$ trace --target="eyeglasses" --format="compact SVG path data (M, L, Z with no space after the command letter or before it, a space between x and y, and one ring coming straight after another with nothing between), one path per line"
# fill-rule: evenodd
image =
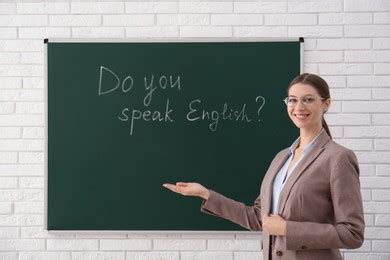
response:
M317 99L321 100L325 100L327 98L318 98L311 96L304 96L303 98L299 99L295 97L287 97L283 100L286 105L290 107L295 107L298 103L299 101L303 102L301 103L306 106L307 105L314 103Z

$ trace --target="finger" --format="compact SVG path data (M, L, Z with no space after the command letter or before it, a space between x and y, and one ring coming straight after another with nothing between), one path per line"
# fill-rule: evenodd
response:
M168 184L164 184L163 186L168 189L172 191L177 193L181 193L180 187L174 186L176 185Z
M188 186L188 183L182 182L177 182L176 184L177 186L186 187Z

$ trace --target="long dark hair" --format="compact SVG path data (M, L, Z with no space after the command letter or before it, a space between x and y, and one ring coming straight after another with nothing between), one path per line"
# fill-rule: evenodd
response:
M330 99L330 94L329 87L326 81L318 75L306 73L303 73L294 78L290 83L287 89L287 96L291 87L291 86L297 83L301 83L309 85L316 89L319 94L322 98L329 99ZM323 116L322 118L322 125L329 136L331 139L332 137L329 128Z

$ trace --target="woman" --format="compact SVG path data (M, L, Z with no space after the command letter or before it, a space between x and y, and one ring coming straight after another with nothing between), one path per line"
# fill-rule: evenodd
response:
M290 147L279 152L273 160L263 180L259 195L252 206L246 206L242 203L230 199L197 183L188 183L164 184L163 186L182 195L197 196L203 198L201 210L210 214L228 219L248 229L253 230L263 231L263 259L296 259L319 260L342 259L339 248L358 248L363 244L364 223L362 201L360 192L359 171L356 155L350 150L338 144L333 141L328 127L323 116L331 104L328 84L320 76L305 73L296 77L290 84L287 90L288 97L284 100L286 104L289 117L300 130L300 136Z

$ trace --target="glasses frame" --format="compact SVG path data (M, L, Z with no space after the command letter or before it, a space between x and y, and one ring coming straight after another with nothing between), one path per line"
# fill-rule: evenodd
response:
M294 107L300 102L305 106L309 105L313 103L317 100L325 100L329 98L313 97L309 97L313 99L314 99L314 100L308 103L306 100L306 102L301 98L295 98L299 101L297 103L293 105L294 104L290 104L289 105L288 100L290 97L287 97L283 99L283 101L286 105L286 106L290 107Z

